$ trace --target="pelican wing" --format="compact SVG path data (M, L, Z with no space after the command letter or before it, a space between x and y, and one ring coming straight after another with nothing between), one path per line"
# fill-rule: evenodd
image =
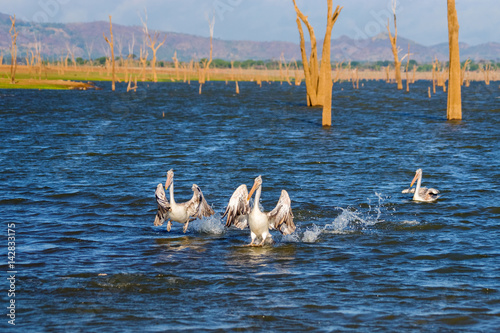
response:
M277 205L273 210L267 214L271 227L279 230L283 235L287 235L292 233L295 231L296 227L293 221L293 215L291 207L291 201L288 193L283 189Z
M440 191L436 189L433 188L429 188L428 191L430 193L436 195L440 193Z
M230 199L226 209L222 217L223 218L227 215L226 226L228 227L234 224L238 229L243 229L249 224L246 217L250 211L250 206L248 202L248 191L247 186L244 184L238 187L233 194Z
M431 188L428 189L424 187L425 188L420 188L419 194L422 199L423 197L425 201L433 201L439 198L438 194L440 193L437 189Z
M154 226L161 226L167 218L168 216L168 212L170 209L170 204L167 198L166 197L163 187L162 183L158 184L155 192L155 196L158 206L158 208L154 222Z
M208 217L216 213L213 210L209 205L205 199L201 190L196 184L193 184L193 198L189 201L193 201L193 205L189 206L188 211L189 215L196 218Z
M429 189L425 187L421 187L419 190L419 195L422 197L424 197L429 194L431 195L435 195L439 194L439 191L433 188L429 188Z

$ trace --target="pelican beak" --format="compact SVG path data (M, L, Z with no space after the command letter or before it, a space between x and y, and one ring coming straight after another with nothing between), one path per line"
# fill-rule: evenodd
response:
M172 183L173 181L173 175L171 174L169 174L166 181L165 186L166 191Z
M249 193L248 198L247 196L247 200L248 202L251 198L253 194L258 187L258 186L257 182L254 182L254 184Z
M416 173L410 185L410 189L412 187L418 177L418 173Z

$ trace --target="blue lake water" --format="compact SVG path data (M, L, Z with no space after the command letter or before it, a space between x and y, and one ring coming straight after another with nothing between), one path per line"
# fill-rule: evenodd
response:
M446 122L446 93L439 92L430 99L426 96L429 82L417 82L408 93L395 90L395 86L371 80L355 91L350 83L334 84L332 128L321 127L321 109L305 107L305 86L240 82L240 95L234 93L234 83L208 82L199 96L197 84L174 83L140 84L137 93L126 93L122 83L113 94L107 82L100 91L0 91L0 208L4 239L0 249L3 259L2 330L12 327L7 322L8 291L7 224L15 223L16 251L16 328L32 331L102 332L107 331L356 331L441 331L492 332L500 327L500 84L473 83L463 90L463 122ZM235 188L244 183L250 186L259 174L263 178L262 205L267 211L273 209L283 188L290 194L297 232L289 237L273 232L274 245L260 248L245 247L250 241L249 230L226 229L220 218ZM176 201L189 200L192 183L198 184L217 215L191 223L186 234L175 222L171 231L153 225L156 208L154 193L157 183L163 183L168 169L174 169ZM423 168L423 185L440 189L442 196L436 203L417 203L400 191L409 186L417 168Z

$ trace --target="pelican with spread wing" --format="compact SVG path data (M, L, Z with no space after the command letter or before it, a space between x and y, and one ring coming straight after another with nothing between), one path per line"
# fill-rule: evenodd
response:
M284 236L293 233L296 228L293 222L293 216L290 197L286 191L282 190L278 203L272 211L266 213L261 211L259 205L262 187L262 179L259 175L255 180L249 194L245 184L238 187L231 197L228 205L222 217L223 218L227 215L226 226L234 225L238 228L243 229L248 225L251 232L251 242L248 246L262 246L267 238L272 238L269 229L278 229ZM249 201L255 191L255 199L252 209L249 204ZM254 244L257 239L260 239L260 243Z
M176 203L174 197L174 186L173 181L174 173L172 169L167 172L167 180L165 185L165 189L169 189L170 199L170 203L167 198L162 184L158 184L155 193L158 208L154 223L155 226L161 226L167 219L167 231L170 231L172 225L171 221L173 221L184 224L183 231L186 232L190 221L191 221L197 218L207 217L213 215L214 213L213 209L207 203L200 188L195 184L192 185L193 196L189 201L182 203Z
M417 169L409 189L403 190L402 194L403 193L414 193L413 198L414 201L432 202L439 198L438 194L441 193L437 189L431 188L421 187L422 173L422 169ZM417 184L415 189L411 188L417 179Z

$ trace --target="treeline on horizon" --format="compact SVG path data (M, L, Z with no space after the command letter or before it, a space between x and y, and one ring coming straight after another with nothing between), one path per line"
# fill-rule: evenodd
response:
M279 60L238 60L230 61L222 59L212 59L211 68L227 69L234 68L265 70L273 70L286 69L287 65L289 69L303 69L302 61L292 61L284 63ZM385 60L383 61L354 61L332 62L332 68L339 67L343 69L374 70L379 71L387 67L394 68L394 61ZM488 61L483 60L478 62L472 61L468 62L468 71L478 71L486 65L490 65L492 70L500 69L500 62ZM413 70L416 65L416 72L428 72L432 71L433 63L419 63L414 60L409 60L409 70ZM104 56L92 59L92 66L105 66L108 57ZM175 68L174 61L167 61L161 60L156 63L157 67L164 68ZM82 66L90 64L89 60L78 56L75 60L77 65ZM60 59L46 59L42 62L46 65L51 64L56 66ZM72 59L68 57L67 61L68 65L73 65ZM202 58L198 62L202 64L208 59ZM18 63L22 63L24 59L18 56ZM4 57L5 62L10 63L9 57ZM134 60L138 58L135 54L130 57ZM123 60L119 56L114 59L118 61ZM463 67L466 62L464 61L460 63ZM150 66L150 60L147 60L147 65ZM443 63L448 67L448 61ZM190 62L180 62L185 64ZM401 65L405 67L406 63Z

